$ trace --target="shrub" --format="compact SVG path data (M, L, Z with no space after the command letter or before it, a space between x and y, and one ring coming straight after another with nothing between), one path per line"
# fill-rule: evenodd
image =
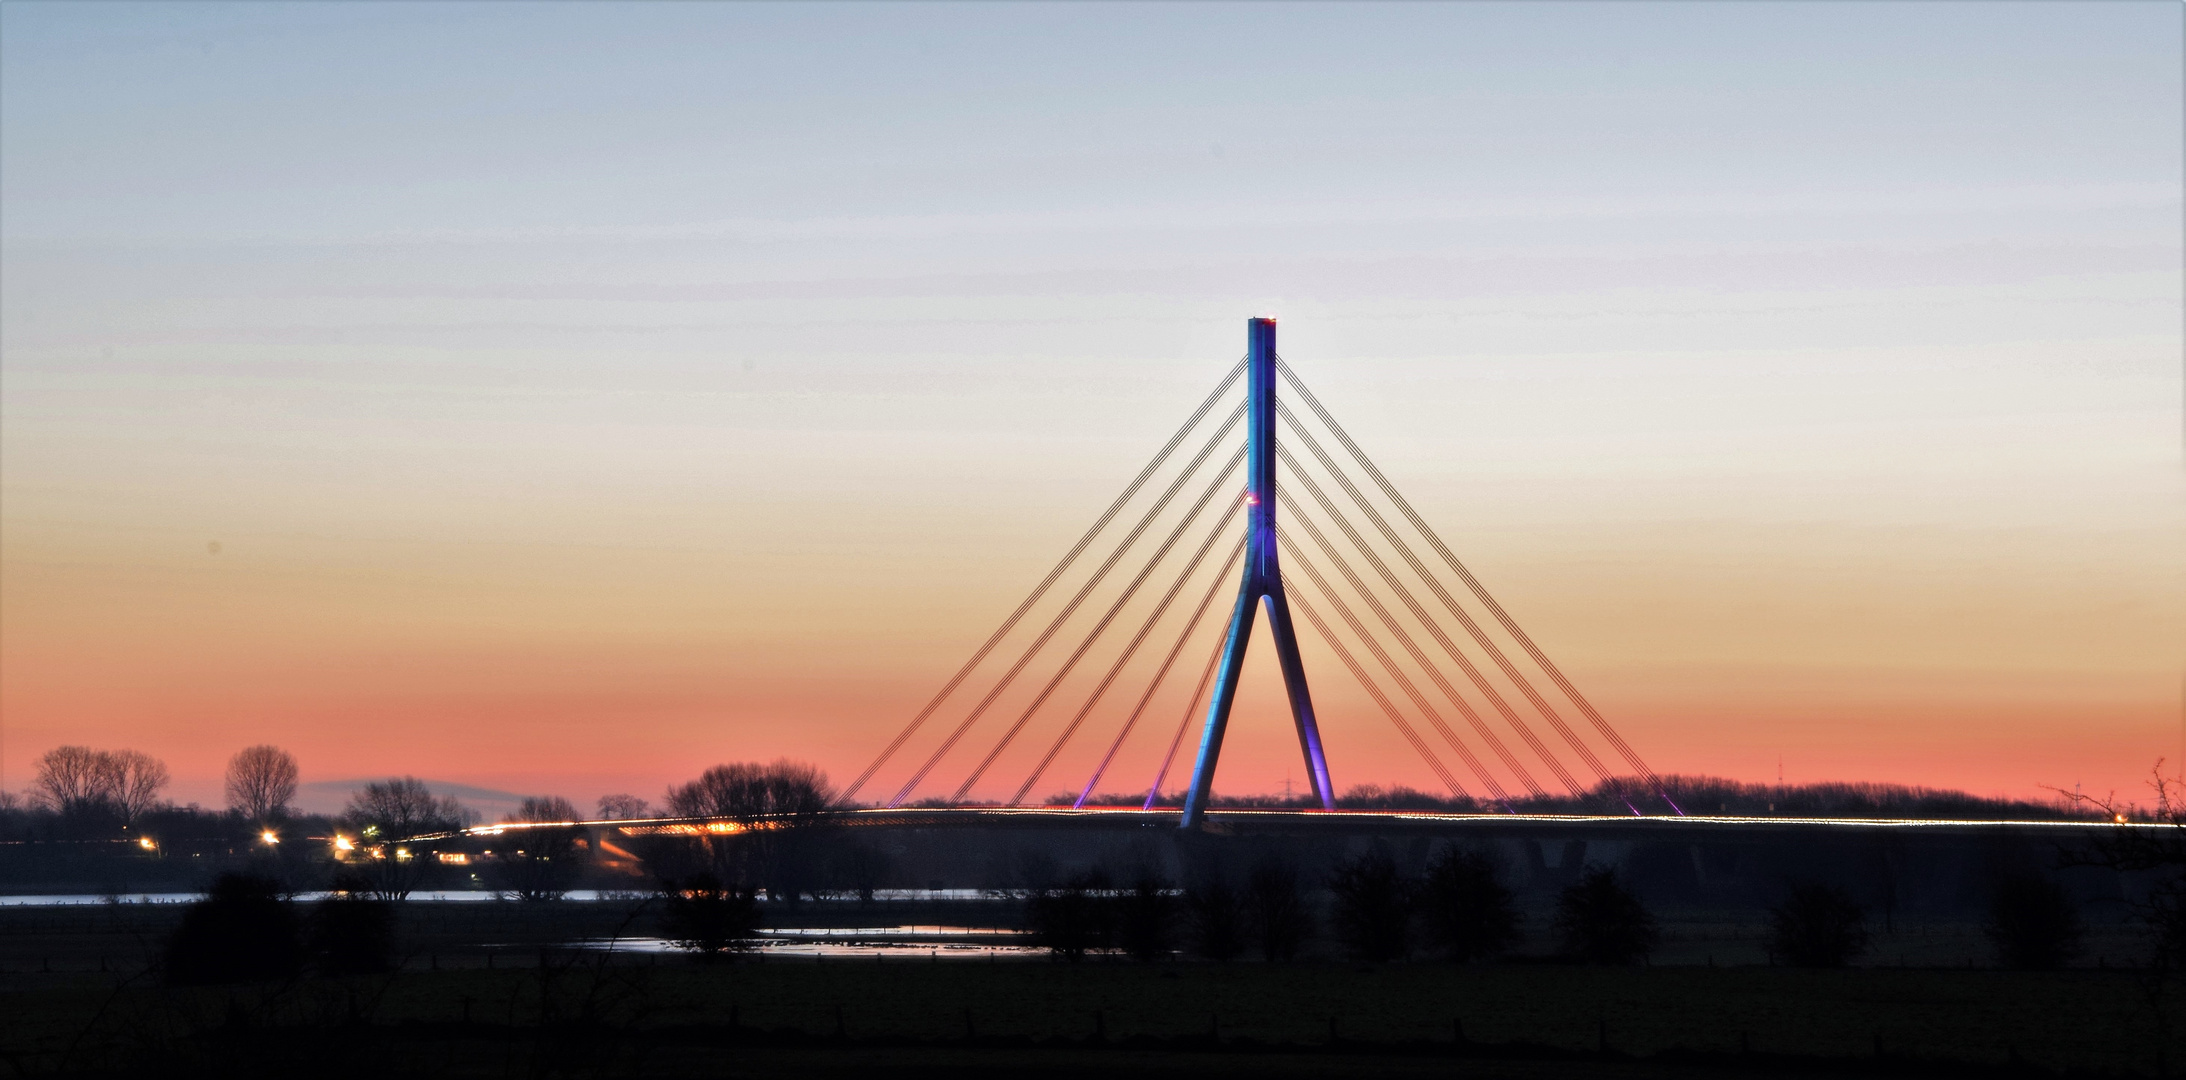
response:
M1430 939L1453 961L1466 962L1497 956L1517 942L1519 918L1511 891L1498 881L1498 867L1486 853L1446 847L1430 865L1419 890L1418 911Z
M1866 950L1868 939L1863 910L1845 891L1823 883L1794 884L1788 896L1770 911L1772 932L1771 949L1777 959L1790 966L1808 968L1841 967Z
M517 830L505 834L501 856L485 865L485 877L498 893L525 901L560 900L574 884L583 870L575 829L562 825L580 819L574 804L559 796L524 797L517 812L504 818L504 822L555 826Z
M1313 920L1296 868L1273 855L1256 864L1249 878L1245 899L1247 926L1265 958L1272 961L1287 961L1295 958L1304 943L1314 932Z
M1567 954L1590 963L1629 965L1645 958L1652 950L1659 937L1655 919L1617 877L1613 869L1597 867L1585 870L1579 881L1566 888L1560 896L1555 924Z
M223 874L215 882L206 899L190 904L169 940L165 956L165 976L171 983L191 985L243 982L286 977L295 974L301 966L302 947L298 921L278 881L245 874Z
M1327 881L1334 899L1330 920L1339 940L1355 958L1372 962L1395 960L1405 955L1409 947L1411 884L1405 880L1392 857L1379 847L1337 863Z
M665 906L663 914L664 935L676 946L698 952L703 959L717 959L728 953L747 950L753 946L761 922L754 890L726 885L710 873L701 873L663 887Z
M1109 886L1106 877L1097 871L1090 871L1071 878L1062 885L1031 890L1026 900L1025 917L1033 944L1071 962L1080 961L1087 952L1110 948L1115 934L1113 902L1106 894Z
M394 906L391 902L367 899L353 893L331 897L314 906L309 925L311 954L318 971L332 976L381 973L393 969L393 940Z
M1246 898L1223 876L1211 874L1185 889L1183 900L1189 941L1194 954L1209 960L1226 961L1234 959L1244 951L1247 909Z
M1135 959L1149 961L1169 958L1175 910L1175 900L1169 893L1168 884L1156 871L1144 870L1135 878L1132 888L1117 899L1117 919L1120 943L1124 950Z
M2061 967L2077 953L2084 930L2074 901L2056 880L2033 871L2001 877L1994 886L1984 931L1997 952L1999 962L2010 969L2047 970Z

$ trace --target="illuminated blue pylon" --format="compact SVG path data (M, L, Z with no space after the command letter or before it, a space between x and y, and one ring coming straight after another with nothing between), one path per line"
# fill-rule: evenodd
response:
M1326 810L1334 807L1328 771L1280 573L1276 526L1276 320L1256 318L1248 321L1248 461L1249 471L1247 548L1239 594L1233 611L1181 821L1182 828L1195 828L1205 810L1259 602L1266 602L1270 629L1314 795Z

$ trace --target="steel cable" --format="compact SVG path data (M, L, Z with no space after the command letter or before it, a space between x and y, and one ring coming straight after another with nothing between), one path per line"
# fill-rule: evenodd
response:
M1287 491L1282 495L1294 514L1392 634L1452 702L1503 763L1515 773L1533 796L1544 795L1543 789L1444 676L1335 549L1289 499ZM1396 579L1310 476L1306 476L1285 448L1277 451L1293 477L1303 486L1433 637L1439 642L1475 686L1511 725L1527 737L1537 751L1545 750L1517 716ZM1576 796L1581 790L1552 756L1548 764Z
M1310 559L1294 545L1285 542L1284 552L1306 575L1367 650L1382 666L1399 688L1427 718L1449 746L1458 754L1467 767L1498 801L1508 803L1508 795L1493 775L1449 727L1438 712L1374 638L1350 607L1319 572ZM1315 538L1332 561L1336 561L1357 589L1356 578L1340 566L1340 557L1317 534ZM1299 520L1295 507L1291 507L1293 519Z
M1160 687L1194 631L1225 584L1228 576L1242 556L1244 545L1242 541L1232 553L1183 627L1175 643L1165 657L1146 690L1136 704L1075 803L1073 809L1081 808L1092 793Z
M1444 648L1507 723L1522 734L1576 797L1583 791L1556 758L1546 755L1545 748L1522 719L1462 653L1372 550L1310 477L1300 477L1311 493L1332 516L1383 579ZM1344 487L1418 573L1424 569L1378 515L1312 438L1288 412L1281 410L1291 431L1307 443L1338 484ZM1540 707L1546 704L1462 609L1452 609L1473 639L1497 660L1505 674ZM1569 728L1556 713L1544 708L1543 715L1598 777L1607 781L1610 775L1590 749ZM1285 447L1278 450L1295 473L1303 473ZM1427 579L1431 586L1440 584Z
M1215 476L1206 489L1129 584L1020 716L1006 731L981 762L952 795L952 800L960 801L1027 724L1113 621L1223 486L1228 483L1229 473L1243 461L1246 451L1243 446ZM1242 505L1245 493L1240 491L1231 505Z
M1215 645L1195 690L1193 698L1189 702L1150 788L1143 809L1150 810L1155 808L1162 784L1193 718L1197 714L1226 646L1227 631L1217 638Z
M1278 358L1277 365L1285 381L1294 389L1375 484L1507 632L1579 709L1599 734L1618 752L1625 762L1652 784L1657 794L1680 816L1684 813L1669 796L1660 779L1596 709L1494 599L1370 459L1291 369ZM1427 577L1446 606L1464 620L1461 610L1432 577ZM1555 713L1543 700L1534 701L1548 717ZM1500 650L1490 650L1498 658Z
M1290 591L1286 584L1285 599L1297 608L1315 628L1332 650L1377 703L1407 741L1453 793L1469 799L1470 795L1433 753L1431 749L1368 676L1349 650L1345 648L1312 606L1302 596ZM1323 592L1324 596L1337 603L1333 594Z
M1245 404L1240 403L1153 505L1089 579L981 701L888 803L889 808L899 805L952 748L1014 680L1114 567L1135 542L1182 489L1221 441L1244 415ZM1233 457L1229 467L1234 467L1238 457Z
M901 748L1046 593L1176 449L1245 370L1247 361L1241 359L1119 496L992 635L845 790L840 798L847 803Z
M1241 497L1220 519L1090 694L1088 698L1053 742L1026 780L1009 800L1009 805L1019 805L1097 705L1190 579L1203 564L1206 557L1244 504ZM1245 538L1239 537L1233 557L1244 549ZM1221 583L1219 577L1214 584L1217 588Z

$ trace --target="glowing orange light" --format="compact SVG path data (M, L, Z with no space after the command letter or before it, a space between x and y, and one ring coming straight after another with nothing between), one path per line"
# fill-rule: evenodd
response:
M345 836L337 835L334 838L334 846L337 851L344 852L349 852L355 850L355 844L351 839Z
M149 837L140 837L137 844L143 849L148 851L155 850L157 846L154 840Z
M277 834L269 829L261 833L260 839L265 843L269 845L273 845L279 843L279 838Z

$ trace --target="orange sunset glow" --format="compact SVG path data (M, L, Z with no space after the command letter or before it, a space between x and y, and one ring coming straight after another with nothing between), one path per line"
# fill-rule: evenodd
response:
M2152 766L2186 759L2186 485L2181 478L2180 138L2165 111L2111 108L2176 82L2175 64L2061 74L2001 60L1962 82L1847 62L1828 74L1757 70L1739 49L1617 67L1608 37L1574 39L1580 56L1514 74L1406 52L1347 75L1341 109L1303 83L1232 97L1210 43L1244 32L1286 57L1343 28L1327 9L1273 10L1245 31L1178 8L1170 33L1120 38L1074 9L1015 8L1032 51L910 42L885 12L797 63L764 44L807 13L722 7L724 56L643 59L682 32L630 8L596 55L554 51L603 12L575 5L499 28L486 75L427 44L480 26L392 31L355 8L290 8L199 55L179 25L104 48L9 54L0 330L0 791L27 789L37 755L63 743L147 750L173 768L173 799L218 804L222 764L241 746L276 742L302 762L306 805L332 810L355 779L403 774L497 793L651 797L719 761L806 759L840 783L858 774L1018 603L1242 354L1248 316L1280 315L1283 355L1471 570L1656 771L1763 781L1875 780L2040 800L2051 786L2137 794ZM1439 783L1314 633L1299 630L1336 785ZM1227 793L1302 791L1307 783L1263 622L1250 652L1217 788ZM1100 786L1143 794L1160 765L1214 638L1198 636ZM1159 633L1030 794L1076 793L1128 712L1173 631ZM1083 666L970 795L1006 799L1107 664ZM1020 684L913 797L948 795L1038 684ZM859 798L885 799L985 688L975 678ZM377 45L415 96L370 95L335 76ZM296 22L325 57L277 63ZM227 70L264 68L245 106ZM1164 785L1182 787L1198 719ZM569 96L570 83L621 88L600 101ZM1058 55L1065 40L1129 66Z

